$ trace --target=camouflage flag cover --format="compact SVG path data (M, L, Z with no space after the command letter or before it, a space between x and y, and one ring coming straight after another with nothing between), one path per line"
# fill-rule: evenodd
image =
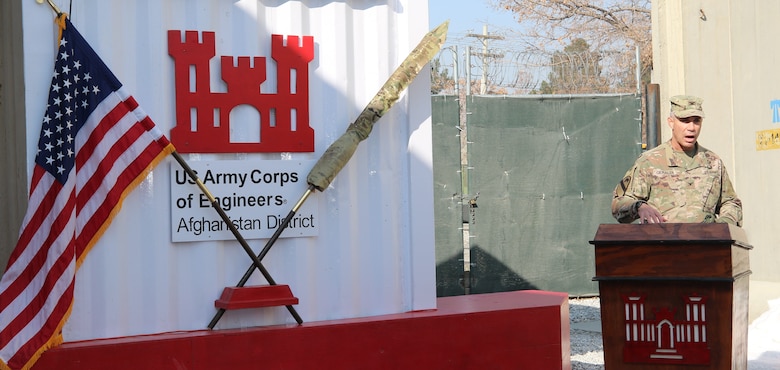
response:
M350 159L360 142L368 137L374 125L393 105L398 99L401 93L407 88L422 69L439 51L445 40L449 22L446 21L427 34L393 73L354 122L350 124L345 133L333 143L329 147L311 170L307 177L307 183L320 191L326 189L338 173Z

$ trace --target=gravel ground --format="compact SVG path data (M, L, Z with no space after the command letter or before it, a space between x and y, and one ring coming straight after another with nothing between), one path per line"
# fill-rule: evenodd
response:
M574 324L597 323L600 319L600 312L599 297L593 298L577 298L569 300L569 311L571 327L570 333L571 347L571 356L572 370L591 370L604 368L603 347L601 333L598 331L576 329L577 325Z
M593 298L574 298L569 300L569 309L571 329L570 333L572 370L599 370L604 368L603 347L600 330L600 312L599 297ZM749 328L748 341L748 370L775 370L780 369L780 299L774 308L754 321ZM595 328L599 330L583 330L582 328Z

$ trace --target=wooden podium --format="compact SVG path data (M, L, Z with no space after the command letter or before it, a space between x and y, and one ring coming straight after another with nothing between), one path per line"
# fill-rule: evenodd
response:
M595 248L595 280L599 283L605 370L641 369L747 369L747 347L749 268L749 245L741 228L727 224L602 224L591 242Z

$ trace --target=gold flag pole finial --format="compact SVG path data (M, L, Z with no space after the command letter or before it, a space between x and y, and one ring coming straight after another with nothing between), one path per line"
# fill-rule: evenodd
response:
M52 0L45 0L47 1L49 5L58 16L62 14L62 12L58 7ZM39 4L43 4L43 0L36 0Z

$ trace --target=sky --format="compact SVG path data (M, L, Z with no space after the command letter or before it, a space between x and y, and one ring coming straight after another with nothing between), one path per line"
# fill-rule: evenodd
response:
M503 28L510 28L516 23L510 12L496 10L490 4L489 0L428 0L429 6L429 20L430 28L434 28L446 20L450 20L448 34L457 37L461 37L468 33L482 33L483 25L486 23ZM489 33L492 28L488 28Z
M468 36L468 34L483 34L483 25L488 24L488 33L507 37L503 41L489 40L490 52L502 54L509 51L514 40L510 31L518 28L518 24L513 18L512 13L508 11L497 10L490 5L493 0L428 0L429 8L429 24L432 29L447 20L450 21L447 38L439 58L443 69L451 71L454 67L454 50L451 46L457 46L458 50L459 60L458 70L461 78L467 75L465 65L467 46L477 50L486 47L479 38ZM516 67L508 64L493 67L499 74L497 78L501 79L503 75L508 82L517 73ZM475 64L471 70L475 77L482 73L481 65L478 60L471 59ZM444 52L447 48L451 52Z

